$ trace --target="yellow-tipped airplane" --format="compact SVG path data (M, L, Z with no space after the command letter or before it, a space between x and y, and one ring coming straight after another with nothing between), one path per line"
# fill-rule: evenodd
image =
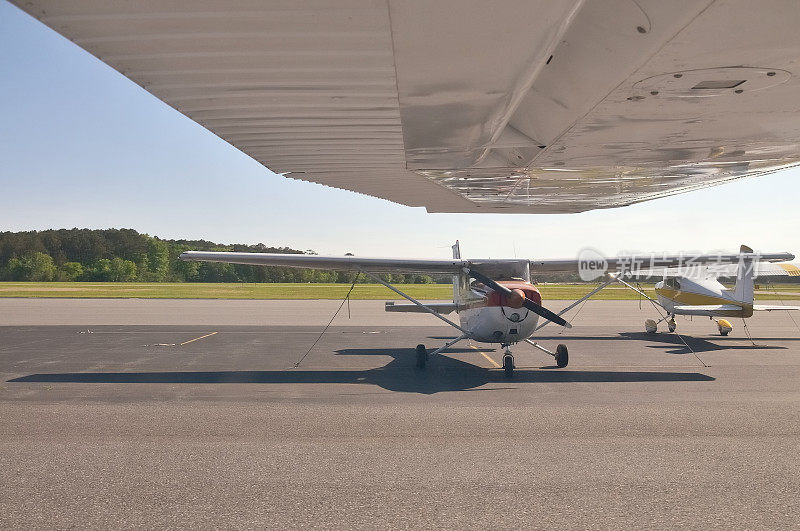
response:
M754 278L760 276L800 276L800 268L792 264L760 261L759 255L747 246L741 245L739 264L707 266L690 270L672 269L664 269L664 279L655 285L656 301L668 314L658 321L651 319L645 320L645 330L650 333L656 333L659 322L666 321L669 331L674 332L677 326L674 317L677 315L706 316L716 321L719 333L724 336L728 335L733 327L726 317L749 318L757 311L800 310L800 306L754 304ZM719 276L731 276L734 272L736 276L736 282L733 289L728 289L719 280Z

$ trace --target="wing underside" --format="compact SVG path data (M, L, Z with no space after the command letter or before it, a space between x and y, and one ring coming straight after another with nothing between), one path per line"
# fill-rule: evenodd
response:
M800 3L784 1L706 0L510 0L500 3L471 0L274 0L270 1L162 0L11 0L15 4L133 80L143 88L279 174L442 212L573 212L626 205L788 167L800 161L800 108L795 104L800 85L794 72L800 51Z

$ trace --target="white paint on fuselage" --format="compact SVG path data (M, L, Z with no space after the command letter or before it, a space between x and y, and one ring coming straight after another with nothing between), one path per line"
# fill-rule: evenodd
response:
M675 306L682 306L696 304L729 304L736 305L742 303L734 298L732 291L728 289L715 278L674 277L668 281L659 281L655 286L658 302L669 312L675 314ZM665 289L678 291L677 300L667 297L663 294ZM709 299L694 302L698 296ZM679 300L683 298L689 300Z
M471 339L481 342L489 343L512 344L523 340L531 336L537 325L539 316L525 308L514 309L509 307L491 306L485 306L459 311L459 318L461 326L470 332ZM519 322L513 322L514 314L519 316Z

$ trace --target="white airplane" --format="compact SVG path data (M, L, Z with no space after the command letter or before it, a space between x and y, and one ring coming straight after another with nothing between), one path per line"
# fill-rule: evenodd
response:
M667 312L663 318L657 321L652 319L645 320L645 330L649 333L657 333L657 325L666 320L669 332L674 332L677 327L675 315L698 316L707 316L716 322L720 335L727 336L732 330L732 324L725 318L738 317L743 319L751 317L755 311L799 311L800 306L754 304L754 278L766 276L800 276L800 268L792 264L766 262L759 260L760 255L756 254L749 247L742 245L740 251L740 259L738 264L691 267L686 271L677 268L664 268L664 279L654 286L657 297L655 302ZM733 289L729 289L718 280L718 276L730 276L733 272L737 278ZM637 292L649 297L634 287ZM640 273L653 273L649 271Z
M280 175L383 198L433 212L564 213L622 206L773 171L800 163L800 70L798 66L800 2L789 0L510 0L495 2L480 0L10 0L15 5L92 54L147 91Z
M423 344L416 347L417 367L424 368L429 357L437 355L458 342L467 339L490 344L498 344L505 349L502 366L507 376L513 375L515 361L509 347L520 342L525 342L552 356L559 368L566 367L569 360L567 347L560 343L553 352L533 341L534 332L551 322L567 327L572 327L561 315L610 284L619 281L620 274L612 275L584 297L555 313L542 306L542 296L531 280L531 273L541 271L577 271L581 260L474 259L462 259L458 242L455 243L452 260L372 258L285 254L189 251L180 254L182 260L334 270L359 271L408 300L410 304L385 303L386 312L410 311L430 313L459 331L459 336L429 353ZM453 303L422 303L377 276L380 272L453 274ZM755 260L755 255L742 253L725 255L668 255L655 258L651 256L623 256L604 261L610 269L623 270L629 264L647 264L659 268L679 267L689 264L733 264ZM789 253L757 254L758 261L787 261L795 257ZM456 311L459 324L443 316ZM538 323L541 316L546 322Z
M147 91L274 171L283 175L442 212L562 213L617 207L800 165L800 76L798 72L800 2L788 0L675 0L507 0L499 3L476 0L110 0L10 0L15 5L91 53ZM333 257L302 257L297 267L330 267L450 273L482 283L484 288L466 288L453 304L466 303L481 289L507 299L502 304L458 311L470 329L450 323L464 333L488 338L498 331L501 345L526 335L539 315L551 318L530 287L530 261L346 261ZM228 256L231 260L282 265L292 262L285 256ZM505 310L528 310L524 324L507 325Z

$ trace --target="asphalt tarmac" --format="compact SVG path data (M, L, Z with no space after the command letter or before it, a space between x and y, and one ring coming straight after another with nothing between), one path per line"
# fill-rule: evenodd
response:
M509 381L498 368L503 352L462 342L421 370L414 368L414 345L440 346L455 334L428 315L384 314L381 301L353 301L314 346L339 301L211 301L0 299L0 528L285 527L350 528L643 528L797 528L800 512L800 330L787 313L760 314L748 322L749 340L739 319L730 337L720 338L709 319L677 319L680 334L645 335L642 322L656 312L635 302L589 302L578 313L572 330L544 327L538 340L549 348L564 342L570 349L570 367L553 369L552 358L526 345L515 346L516 375Z

